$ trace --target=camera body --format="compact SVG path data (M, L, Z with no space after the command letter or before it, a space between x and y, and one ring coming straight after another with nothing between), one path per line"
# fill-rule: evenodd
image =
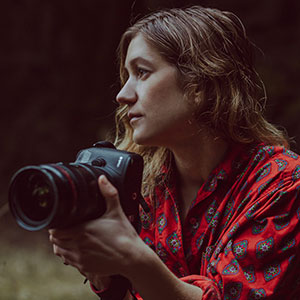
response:
M37 166L27 166L17 171L13 177L9 189L9 201L10 209L17 222L22 228L32 231L40 230L44 228L65 228L89 220L99 217L105 213L106 209L106 201L102 195L98 186L98 177L103 174L118 189L121 205L125 213L133 221L138 218L138 208L141 197L140 193L143 169L143 160L141 156L137 154L124 151L118 150L110 143L105 141L96 143L90 148L79 151L75 162L71 163L65 163L45 164Z

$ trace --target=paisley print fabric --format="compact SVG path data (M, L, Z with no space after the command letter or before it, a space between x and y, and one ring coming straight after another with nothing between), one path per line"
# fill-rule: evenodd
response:
M202 288L204 300L221 299L265 299L281 297L285 299L296 299L300 294L299 265L300 241L300 158L296 153L281 147L261 145L249 148L239 145L233 145L226 158L210 175L198 192L185 220L180 220L175 175L165 176L170 179L157 186L154 197L145 199L152 209L149 213L140 211L142 229L140 236L159 256L173 273L182 280Z

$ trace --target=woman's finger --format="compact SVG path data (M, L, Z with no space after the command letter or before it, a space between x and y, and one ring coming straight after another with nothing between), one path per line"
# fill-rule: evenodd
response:
M55 255L59 256L62 260L64 264L71 265L76 265L78 262L78 258L75 252L69 250L64 248L59 247L58 245L54 244L53 247L53 251Z
M107 210L105 211L108 213L117 210L122 210L120 205L119 196L118 190L109 182L105 175L101 175L98 180L99 187L102 194L106 201Z
M82 229L82 224L78 224L80 225L75 225L71 227L62 229L50 229L48 230L49 234L58 239L65 240L73 239L75 237L73 236L78 236L78 234L82 232L83 228Z
M51 243L56 245L62 248L66 249L70 249L75 248L77 244L74 240L70 239L58 239L54 237L54 236L50 234L49 239Z

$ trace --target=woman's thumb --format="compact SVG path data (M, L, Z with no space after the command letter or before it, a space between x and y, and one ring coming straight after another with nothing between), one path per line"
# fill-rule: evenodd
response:
M105 199L107 208L106 212L109 212L116 209L121 209L119 198L118 190L112 185L106 177L105 175L101 175L98 179L98 182L100 190L102 194Z

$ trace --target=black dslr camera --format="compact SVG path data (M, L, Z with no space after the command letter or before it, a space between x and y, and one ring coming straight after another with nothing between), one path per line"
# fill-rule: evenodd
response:
M122 207L126 215L132 219L137 218L139 201L143 201L140 193L143 167L143 160L141 156L137 154L118 150L109 142L98 142L90 148L80 151L77 155L77 160L73 163L67 163L45 164L37 166L27 166L16 172L12 179L9 190L9 201L10 209L18 224L26 230L35 231L45 228L63 228L99 217L106 211L106 204L104 199L99 190L97 180L100 175L104 174L108 179L118 190Z

